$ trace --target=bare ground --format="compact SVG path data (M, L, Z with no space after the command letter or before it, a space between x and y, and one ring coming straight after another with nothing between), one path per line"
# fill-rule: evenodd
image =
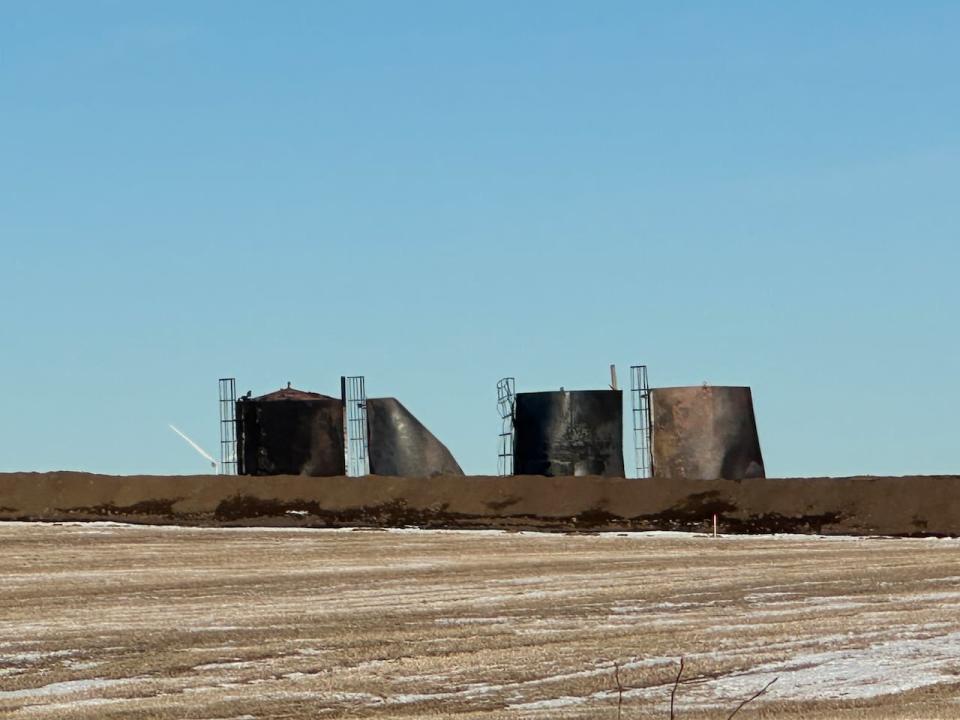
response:
M667 718L678 657L685 656L687 671L677 691L677 718L727 718L736 705L777 677L769 692L743 709L737 718L960 718L960 540L642 535L549 535L488 532L201 529L82 524L1 523L0 534L0 716L16 718L343 718L347 717L616 718L618 698L612 666L621 665L623 718Z

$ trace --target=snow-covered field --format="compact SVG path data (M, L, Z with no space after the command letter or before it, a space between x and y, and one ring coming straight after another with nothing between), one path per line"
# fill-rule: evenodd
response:
M2 717L139 718L325 718L348 717L616 718L622 700L622 718L666 718L681 655L686 669L676 693L677 718L726 718L740 702L776 680L736 717L849 718L960 718L960 541L796 537L792 536L712 537L671 533L580 535L484 532L209 529L88 524L0 523L0 711Z

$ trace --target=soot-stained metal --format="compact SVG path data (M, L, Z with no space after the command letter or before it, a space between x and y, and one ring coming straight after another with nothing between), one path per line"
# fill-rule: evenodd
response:
M765 473L753 407L750 387L695 386L688 387L656 388L652 390L653 450L654 477L702 480L764 478Z
M345 400L289 387L255 398L245 397L236 402L236 423L238 470L240 475L273 475L340 476L346 474L345 451ZM443 475L463 475L463 471L448 449L396 398L369 398L362 401L366 411L355 418L356 423L363 423L363 428L353 427L355 433L361 430L368 434L369 474L416 477Z
M623 444L623 407L622 392L617 390L560 391L517 393L515 403L514 430L515 434L514 475L578 476L592 475L624 478Z
M295 389L288 387L269 394L253 398L241 398L236 404L238 473L244 475L276 475L283 474L317 476L337 476L345 474L343 405L341 399Z
M404 405L394 398L368 398L366 402L367 418L369 429L369 453L371 474L396 476L423 477L438 475L463 475L463 471L446 446L433 435Z

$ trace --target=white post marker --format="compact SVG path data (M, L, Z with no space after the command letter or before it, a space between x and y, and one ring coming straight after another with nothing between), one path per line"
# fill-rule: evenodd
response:
M716 538L717 536L717 515L715 512L713 515L713 537Z

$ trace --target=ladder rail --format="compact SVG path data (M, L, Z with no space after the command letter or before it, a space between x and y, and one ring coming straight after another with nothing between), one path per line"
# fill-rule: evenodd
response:
M633 435L635 455L635 472L638 479L653 478L654 470L652 454L653 442L653 434L651 410L651 393L649 385L647 366L643 365L631 366L631 390Z
M238 475L237 443L236 400L236 378L219 378L219 399L220 461L219 469L221 475Z
M515 377L505 377L497 382L498 409L501 420L501 426L498 438L498 476L514 475L515 430L514 426L515 408Z
M343 376L341 380L342 398L345 416L345 440L344 444L346 473L350 478L370 475L369 458L369 445L365 376Z

